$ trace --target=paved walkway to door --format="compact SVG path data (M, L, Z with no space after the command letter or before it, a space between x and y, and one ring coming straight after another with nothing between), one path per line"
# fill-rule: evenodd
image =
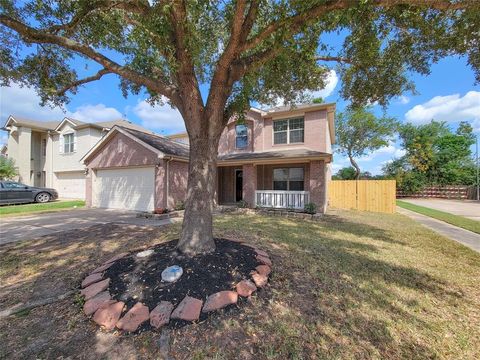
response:
M450 213L456 215L463 216L475 220L480 221L480 202L475 201L471 200L435 199L412 199L403 199L403 198L399 200L411 203L417 205L426 207Z

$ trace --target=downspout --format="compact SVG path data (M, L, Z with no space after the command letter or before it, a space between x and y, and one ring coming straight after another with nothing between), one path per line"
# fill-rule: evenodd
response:
M172 160L172 156L170 156L166 162L166 199L165 208L169 209L168 208L169 192L170 181L169 183L169 164Z

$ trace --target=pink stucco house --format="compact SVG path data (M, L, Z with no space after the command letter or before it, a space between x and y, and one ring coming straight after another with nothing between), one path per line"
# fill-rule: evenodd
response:
M305 204L311 202L316 204L318 213L326 210L326 189L330 174L330 164L332 160L332 145L334 141L334 120L335 104L311 104L294 107L279 107L264 111L253 108L247 112L243 122L232 117L222 135L219 148L216 202L221 205L235 204L242 200L249 207L267 207L303 209ZM83 159L86 169L86 197L88 206L129 209L140 211L152 211L157 208L173 208L177 202L183 201L186 193L189 149L188 144L188 135L184 133L166 137L115 126L102 140L87 153Z

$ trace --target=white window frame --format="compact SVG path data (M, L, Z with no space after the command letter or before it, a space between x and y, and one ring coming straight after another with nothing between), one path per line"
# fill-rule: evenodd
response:
M273 120L272 127L272 144L275 145L282 145L297 144L301 144L305 142L305 122L304 117L297 117L293 118L279 119ZM290 139L290 135L291 131L295 131L300 129L295 129L291 130L290 127L290 121L297 120L299 120L300 118L303 122L303 141L299 142L291 142ZM286 132L287 134L287 142L285 143L275 143L275 133L280 133L282 132ZM287 121L287 129L282 131L275 131L275 122L279 122L277 121Z
M70 132L68 133L62 134L63 141L62 145L64 154L70 154L75 153L76 149L74 148L76 147L75 144L76 141L74 132ZM68 143L69 147L69 151L65 151L67 143L65 141L68 135L69 137L71 134L71 137L72 141Z
M43 138L42 140L41 138L41 147L42 157L46 157L47 149L47 139Z
M235 129L234 127L235 135L235 149L247 149L249 144L248 128L247 124L235 124ZM238 147L237 144L237 138L239 137L237 133L237 126L241 126L243 125L245 127L246 131L246 135L240 137L246 137L246 142L245 146L242 147Z

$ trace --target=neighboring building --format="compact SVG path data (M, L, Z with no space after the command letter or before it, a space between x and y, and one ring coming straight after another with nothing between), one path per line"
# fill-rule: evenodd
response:
M126 209L140 211L150 211L161 208L173 209L177 202L183 201L186 193L188 168L189 146L161 136L116 126L115 125L104 138L85 155L83 161L87 169L86 198L87 206L105 208Z
M120 120L104 122L88 123L65 117L62 121L36 121L13 116L9 116L3 128L8 134L8 157L14 159L19 172L18 181L32 186L49 187L56 188L61 198L85 198L85 169L79 160L115 125L120 125L148 131L125 120Z
M232 204L244 200L250 208L257 206L302 209L307 202L316 203L319 213L326 210L326 192L327 182L330 178L330 165L334 140L334 120L335 104L313 104L299 106L294 108L280 107L265 111L254 109L249 110L244 121L230 120L221 137L219 145L217 195L217 204ZM187 185L188 157L188 136L184 133L166 137L114 127L106 137L83 158L88 169L87 188L87 204L91 206L122 208L146 211L151 211L157 208L173 208L176 202L184 200Z

